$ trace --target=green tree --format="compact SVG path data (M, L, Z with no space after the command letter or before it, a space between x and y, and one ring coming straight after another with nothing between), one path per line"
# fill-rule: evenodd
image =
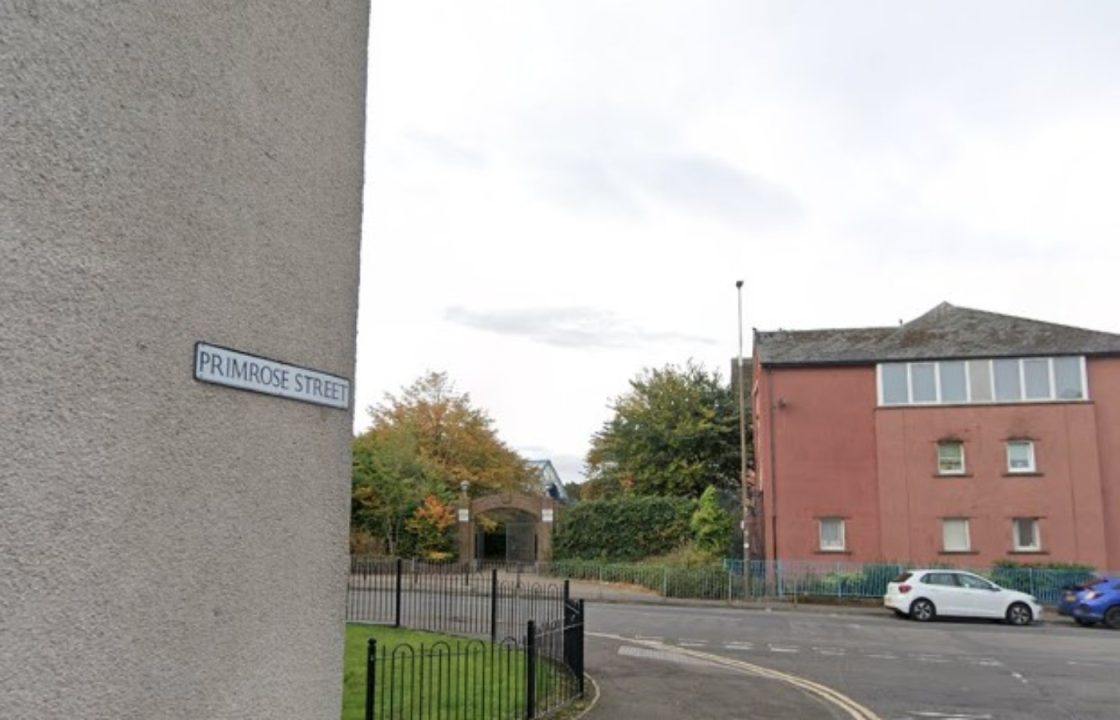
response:
M405 554L401 545L405 540L405 521L427 493L439 490L447 493L440 469L424 460L419 453L417 440L409 432L394 428L374 428L354 439L352 446L352 484L351 525L352 531L367 533L382 543L384 551L391 555Z
M697 508L691 517L690 525L696 545L699 549L716 557L721 557L727 552L731 542L734 522L732 516L721 507L719 493L714 486L708 486L701 496Z
M630 390L612 402L613 415L593 437L586 464L589 481L583 497L613 497L619 494L664 495L698 497L709 484L730 491L739 485L739 445L737 403L729 386L723 383L719 374L690 361L683 367L670 365L660 369L645 369L630 381Z

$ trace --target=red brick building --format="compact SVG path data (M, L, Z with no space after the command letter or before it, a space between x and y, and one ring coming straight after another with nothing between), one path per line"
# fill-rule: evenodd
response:
M752 383L756 469L763 494L764 553L767 559L839 559L863 562L947 563L983 567L1003 558L1027 562L1080 562L1104 569L1120 569L1120 336L953 306L945 303L908 323L893 327L797 331L755 332Z

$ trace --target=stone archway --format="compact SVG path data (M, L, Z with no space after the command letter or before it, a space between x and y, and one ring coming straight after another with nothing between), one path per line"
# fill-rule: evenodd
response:
M558 507L552 497L515 492L510 492L483 496L471 499L466 497L461 498L458 510L458 542L460 562L469 563L478 558L477 519L480 515L496 511L513 511L533 519L534 524L533 535L534 539L533 562L551 561L551 534Z

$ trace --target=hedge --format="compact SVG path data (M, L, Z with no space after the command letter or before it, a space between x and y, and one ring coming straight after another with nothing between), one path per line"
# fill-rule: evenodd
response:
M690 519L697 506L693 499L656 496L629 496L627 497L579 502L567 509L560 519L553 536L553 554L555 559L591 559L611 561L630 561L667 553L691 539Z

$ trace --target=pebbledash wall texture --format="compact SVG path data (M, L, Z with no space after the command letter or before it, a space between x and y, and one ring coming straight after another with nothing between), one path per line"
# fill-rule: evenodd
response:
M22 718L336 718L340 701L352 409L333 409L206 384L192 378L194 343L207 341L352 378L358 277L368 4L360 0L151 3L15 2L0 4L0 641L0 717Z

